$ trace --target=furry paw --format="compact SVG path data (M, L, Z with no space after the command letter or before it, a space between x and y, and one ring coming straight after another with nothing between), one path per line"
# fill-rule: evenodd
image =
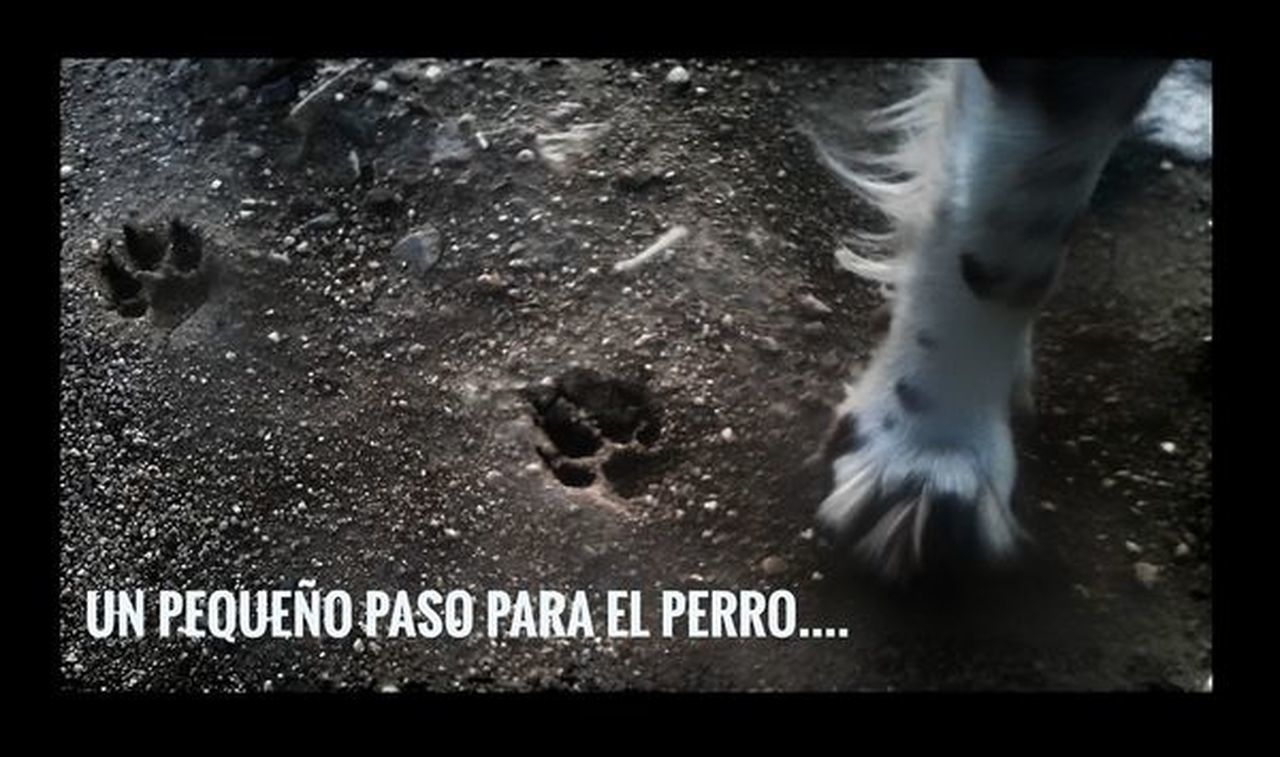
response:
M898 418L892 409L851 407L841 412L825 453L833 468L834 486L817 511L817 523L825 539L849 551L875 572L890 580L905 579L928 565L959 559L995 561L1012 556L1023 533L1010 507L1016 465L1010 431L1004 415L991 413L988 420L949 434L922 421Z

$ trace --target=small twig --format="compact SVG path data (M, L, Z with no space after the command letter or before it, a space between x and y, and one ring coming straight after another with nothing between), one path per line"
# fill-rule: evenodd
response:
M364 63L364 59L357 59L340 70L313 90L291 109L287 120L305 131L309 129L315 116L322 108L317 107L321 96L326 94L334 88L335 83Z
M669 230L645 250L633 257L617 263L613 266L613 272L618 273L629 271L644 264L681 240L688 235L688 229L682 225L678 225Z

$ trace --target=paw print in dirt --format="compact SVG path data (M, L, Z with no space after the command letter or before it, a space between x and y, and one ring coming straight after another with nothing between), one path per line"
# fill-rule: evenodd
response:
M603 482L606 488L625 498L641 495L651 481L655 481L671 461L671 454L659 446L661 430L658 407L647 389L640 383L607 377L588 369L571 369L550 385L540 385L524 390L525 398L531 403L535 423L543 433L536 450L559 481L568 487L585 488Z
M150 313L153 324L174 327L208 300L215 273L212 257L206 253L204 240L198 230L176 217L163 230L129 223L123 224L123 238L113 239L97 265L108 301L113 309L125 318L139 318Z

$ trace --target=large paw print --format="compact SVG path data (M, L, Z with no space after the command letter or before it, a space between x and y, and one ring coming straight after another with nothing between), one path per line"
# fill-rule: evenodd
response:
M571 369L552 384L535 386L525 391L525 396L532 406L535 424L541 429L543 438L537 446L538 453L560 482L568 487L583 488L602 485L622 497L638 496L665 465L669 457L656 448L660 434L660 420L658 410L649 393L642 384L602 376L588 369Z
M153 323L171 326L181 322L207 300L214 276L212 257L206 254L203 238L195 228L175 217L163 231L126 222L123 227L123 240L111 240L97 266L111 307L123 317L140 318L150 313Z

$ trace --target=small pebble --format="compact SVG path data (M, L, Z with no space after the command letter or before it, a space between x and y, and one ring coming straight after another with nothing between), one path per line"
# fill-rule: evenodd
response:
M682 66L677 65L670 70L666 77L666 82L677 87L683 87L688 85L691 78L689 72Z
M1150 563L1144 562L1136 562L1133 566L1135 579L1143 586L1148 589L1153 588L1157 581L1160 571L1159 567Z
M1191 554L1191 548L1184 542L1180 542L1175 546L1174 554L1175 558L1182 560L1187 559Z
M72 176L75 171L74 167L68 164L65 164L60 167L60 176L62 179L66 179Z
M726 442L731 442L736 439L736 435L731 427L725 427L720 433L721 439Z
M372 83L371 90L376 93L383 94L390 92L390 83L382 79L377 79Z
M365 200L365 204L369 207L380 212L388 212L393 211L401 204L402 200L394 191L386 187L375 187L366 194Z
M831 314L833 310L832 308L812 294L806 294L799 297L798 301L803 310L810 314L819 316Z
M222 181L219 179L215 179L210 183L210 188L215 191L219 190L222 186Z
M275 344L279 344L284 338L278 331L271 331L267 336L268 340Z
M495 273L484 273L476 276L476 283L490 289L501 289L506 285L506 281L499 275Z
M771 336L762 336L758 338L757 343L762 350L769 353L777 353L782 350L782 346L776 339Z
M1127 552L1134 555L1141 554L1143 550L1140 545L1127 539L1124 543L1124 547Z
M392 249L392 256L407 263L414 274L423 278L432 267L440 260L442 244L440 232L433 226L428 224L413 231L401 239Z
M1039 508L1044 511L1049 512L1056 512L1058 509L1056 505L1052 502L1047 500L1044 500L1039 503Z
M780 557L775 555L771 555L764 558L761 562L760 566L762 570L766 575L775 576L784 573L787 569L787 563Z
M536 156L533 150L526 148L519 151L516 156L516 161L524 163L532 162L536 157Z
M1160 444L1160 448L1167 454L1174 454L1177 449L1176 443L1169 441L1165 441Z

